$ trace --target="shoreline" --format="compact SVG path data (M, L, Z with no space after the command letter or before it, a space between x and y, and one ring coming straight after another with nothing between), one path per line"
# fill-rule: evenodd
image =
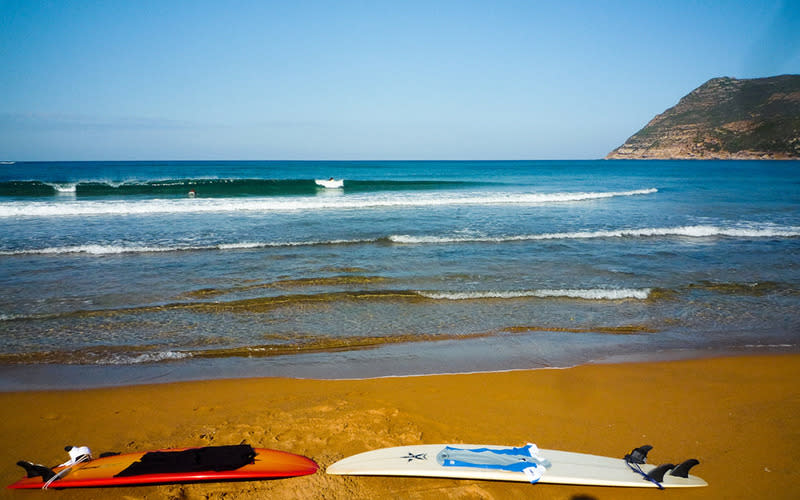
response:
M560 365L524 366L470 370L459 370L436 372L423 369L405 373L378 374L386 371L384 365L379 368L362 365L351 370L367 374L351 376L329 376L337 369L333 360L328 360L324 369L316 369L316 374L303 371L316 364L313 354L301 354L285 357L293 361L276 367L264 365L263 358L245 358L189 359L157 363L114 365L60 365L56 364L0 365L0 393L36 391L80 390L218 380L238 380L256 378L282 378L300 380L341 381L355 381L392 378L485 374L525 371L568 369L588 365L647 363L725 357L800 354L798 346L787 344L780 345L732 347L721 349L703 349L693 348L661 350L647 353L637 352L618 354ZM343 352L343 358L338 363L349 366L357 364ZM351 351L358 355L374 350Z
M656 490L548 485L439 479L328 476L324 468L345 456L381 447L426 443L480 443L518 446L531 441L544 448L620 457L643 443L653 445L650 463L698 458L701 463L692 472L709 482L708 487L671 493L683 498L793 498L800 475L800 392L795 379L800 370L800 353L716 357L683 360L580 365L572 368L353 380L324 380L277 378L225 379L75 390L0 392L2 454L0 498L17 498L20 494L4 488L23 474L13 463L21 459L47 463L61 463L64 445L87 445L98 455L105 451L130 452L172 447L246 443L301 454L316 460L322 470L311 476L270 481L62 490L61 498L264 498L532 498L573 498L618 499L665 494Z

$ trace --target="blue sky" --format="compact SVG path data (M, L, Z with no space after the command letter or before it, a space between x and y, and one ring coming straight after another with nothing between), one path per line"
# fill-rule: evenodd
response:
M433 1L266 1L147 1L0 0L0 160L296 159L586 159L602 157L660 113L712 77L750 78L800 72L800 1L600 1Z

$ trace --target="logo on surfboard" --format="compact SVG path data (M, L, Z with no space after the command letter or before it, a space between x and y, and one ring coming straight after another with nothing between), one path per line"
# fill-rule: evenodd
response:
M425 453L420 453L416 454L409 452L406 456L400 457L404 459L405 459L409 462L411 462L415 460L427 460L427 454Z

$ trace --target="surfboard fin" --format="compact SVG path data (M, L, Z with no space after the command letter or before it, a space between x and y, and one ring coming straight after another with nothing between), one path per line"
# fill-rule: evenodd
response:
M25 461L18 461L17 465L25 469L28 478L32 478L41 476L43 481L48 481L56 475L54 471L50 468L39 464L35 464L31 462Z
M659 483L663 482L664 476L668 470L673 469L676 465L669 463L665 463L667 464L662 464L652 470L647 474L651 479L656 481Z
M680 464L671 471L669 475L677 477L688 478L688 474L691 468L699 464L699 461L696 459L688 459Z
M642 464L646 463L647 455L649 451L653 448L651 445L644 445L634 449L628 454L624 457L627 462L638 464Z

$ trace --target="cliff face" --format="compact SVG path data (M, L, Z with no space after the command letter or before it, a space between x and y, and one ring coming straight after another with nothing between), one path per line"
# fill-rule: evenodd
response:
M677 105L656 116L642 129L628 139L625 143L608 154L606 159L800 159L800 75L783 75L774 77L754 79L714 78L682 98Z

